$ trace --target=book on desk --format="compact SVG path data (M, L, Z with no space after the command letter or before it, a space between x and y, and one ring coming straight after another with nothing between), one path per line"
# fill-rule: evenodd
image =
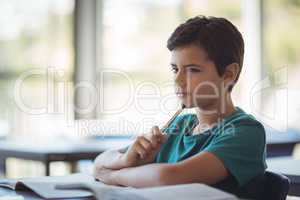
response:
M238 200L235 196L230 194L203 184L193 183L195 184L187 184L168 186L164 186L138 189L129 187L110 186L97 181L91 176L83 174L73 174L66 176L57 176L33 178L15 179L4 179L0 180L0 187L5 187L14 190L29 190L44 199L57 199L80 198L93 197L102 200L124 199L137 200L153 200L168 199L177 200L182 199L199 200L203 199L208 200L212 199L217 200ZM68 186L67 189L61 189L62 186Z

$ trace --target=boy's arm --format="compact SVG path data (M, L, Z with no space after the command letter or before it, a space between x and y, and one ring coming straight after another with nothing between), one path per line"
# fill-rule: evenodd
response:
M107 168L111 169L116 170L126 167L126 164L124 159L124 149L120 149L118 150L109 150L104 152L98 156L97 157L94 162L94 166L97 168Z
M114 184L119 185L135 187L147 187L163 185L168 185L190 183L203 183L211 185L220 181L226 178L229 174L223 164L214 154L207 152L202 153L194 156L178 163L172 164L150 164L142 166L129 168L125 168L117 171L113 171L109 177L111 180L107 181ZM96 178L105 182L107 180L102 180L102 175L98 176L98 178L96 174Z
M132 167L147 164L153 162L156 155L165 139L166 139L164 135L160 132L157 126L154 126L150 133L137 137L133 144L128 147L122 149L116 150L110 150L103 153L98 156L97 157L94 162L95 173L100 170L104 168L109 169L116 170L128 167Z

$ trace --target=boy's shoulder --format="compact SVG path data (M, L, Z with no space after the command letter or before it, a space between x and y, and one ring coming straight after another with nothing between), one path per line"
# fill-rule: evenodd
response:
M265 130L263 124L259 121L252 115L247 113L240 109L237 114L225 123L225 130L228 132L233 133L235 134L231 134L233 137L242 138L249 141L251 140L251 138L255 141L259 140L264 141L265 141Z
M242 127L246 127L251 128L249 127L258 128L264 130L264 128L263 124L259 121L251 114L247 113L240 108L237 108L237 112L232 118L228 120L228 123L234 124L235 126Z

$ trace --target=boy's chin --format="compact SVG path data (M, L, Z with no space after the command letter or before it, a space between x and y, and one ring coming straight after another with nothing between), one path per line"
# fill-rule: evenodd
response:
M191 103L187 102L182 102L181 106L182 104L182 108L192 108L197 107L197 106Z
M186 102L182 102L182 108L192 109L193 108L197 108L204 109L204 111L207 107L208 106L207 103L201 102L194 103L192 102L188 102L184 101Z

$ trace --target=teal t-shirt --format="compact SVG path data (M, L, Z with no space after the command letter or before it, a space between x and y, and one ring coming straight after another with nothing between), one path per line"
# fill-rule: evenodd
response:
M265 160L266 150L265 131L261 123L256 120L253 116L246 113L240 108L236 107L236 111L229 117L225 118L210 129L207 130L202 133L191 135L193 128L198 124L198 120L196 114L187 114L180 116L178 116L166 131L168 138L161 148L156 157L155 162L158 163L175 163L183 160L202 152L208 152L212 153L220 159L239 187L243 186L253 178L258 175L263 174L266 168L266 164Z

